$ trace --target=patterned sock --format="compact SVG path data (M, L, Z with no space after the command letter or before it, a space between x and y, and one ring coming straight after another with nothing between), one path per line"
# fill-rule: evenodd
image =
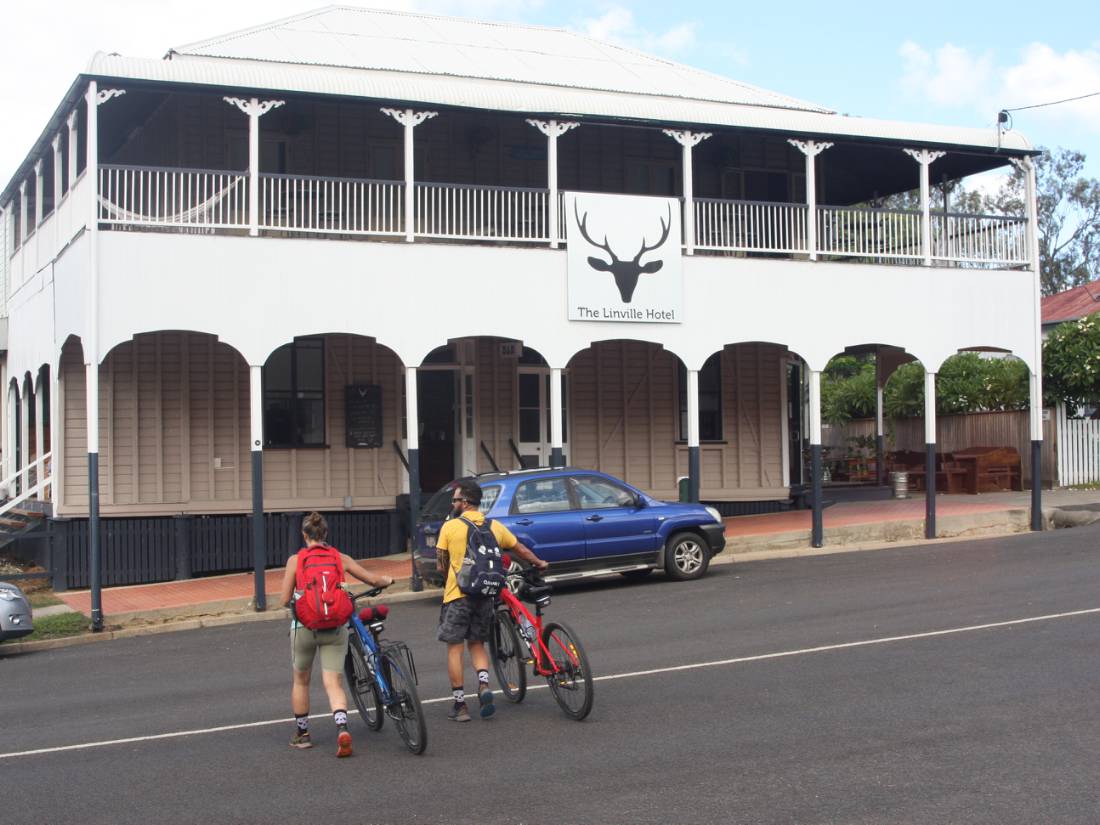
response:
M480 690L488 687L489 683L489 674L488 670L478 670L477 673L480 693Z
M339 727L346 727L347 723L347 711L344 709L336 709L333 713L334 722Z
M308 731L309 717L307 713L303 715L295 715L295 720L298 732L301 733L307 733Z
M464 689L463 685L456 688L453 688L452 693L453 691L454 702L457 704L462 704L465 702Z

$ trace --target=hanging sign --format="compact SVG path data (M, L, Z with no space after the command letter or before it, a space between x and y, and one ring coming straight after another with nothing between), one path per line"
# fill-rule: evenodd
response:
M568 319L579 321L606 321L656 323L679 323L683 321L683 300L680 202L675 198L669 198L566 192L565 199L568 281Z
M345 387L346 441L348 448L380 448L382 444L382 403L380 385L349 385Z

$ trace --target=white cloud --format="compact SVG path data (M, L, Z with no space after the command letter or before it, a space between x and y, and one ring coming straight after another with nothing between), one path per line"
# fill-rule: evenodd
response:
M1002 92L1005 107L1011 108L1071 98L1100 91L1100 50L1091 49L1082 51L1072 50L1060 54L1045 44L1034 43L1025 48L1021 62L1004 70ZM1063 121L1074 121L1100 134L1100 95L1087 99L1031 110L1032 115Z
M965 49L947 43L931 53L914 43L906 41L898 51L904 62L903 86L908 92L918 94L939 105L948 106L964 106L983 105L988 97L994 73L993 60L991 54L973 55Z
M620 6L611 6L600 17L583 19L574 27L584 34L595 39L633 48L664 53L675 53L685 51L696 45L697 24L689 21L681 22L661 32L653 32L642 27L635 21L633 13L627 8Z
M931 51L913 42L906 42L898 49L903 65L901 85L907 92L936 105L971 110L990 120L997 111L1056 101L1100 91L1100 50L1092 48L1059 52L1044 43L1033 43L1020 51L1015 62L999 66L990 52L976 53L949 43ZM1075 102L1028 110L1028 118L1077 127L1100 135L1100 95Z

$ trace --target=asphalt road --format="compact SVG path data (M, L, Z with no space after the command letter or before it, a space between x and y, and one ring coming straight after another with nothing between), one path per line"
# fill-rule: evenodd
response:
M356 756L337 761L331 720L313 720L314 750L290 749L288 639L282 623L262 623L169 634L0 658L4 734L0 740L0 823L323 823L1097 823L1100 819L1099 593L1100 526L1037 535L715 567L705 580L693 583L607 581L561 589L547 612L577 629L598 677L594 713L582 724L565 718L545 688L531 691L522 706L503 703L494 719L462 725L447 722L444 649L433 637L438 605L424 601L395 605L385 635L407 640L416 652L429 728L428 752L420 758L406 752L391 725L371 734L353 716ZM327 711L317 677L314 712Z

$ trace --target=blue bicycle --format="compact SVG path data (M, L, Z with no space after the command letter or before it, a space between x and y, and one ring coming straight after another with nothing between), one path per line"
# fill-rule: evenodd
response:
M427 733L424 715L416 689L417 676L411 651L405 643L379 639L389 610L385 605L363 607L354 613L349 621L349 644L344 667L348 686L363 721L370 730L377 731L382 728L386 715L392 719L403 742L413 754L421 755L427 746ZM353 601L377 596L384 588L375 588L351 597Z

